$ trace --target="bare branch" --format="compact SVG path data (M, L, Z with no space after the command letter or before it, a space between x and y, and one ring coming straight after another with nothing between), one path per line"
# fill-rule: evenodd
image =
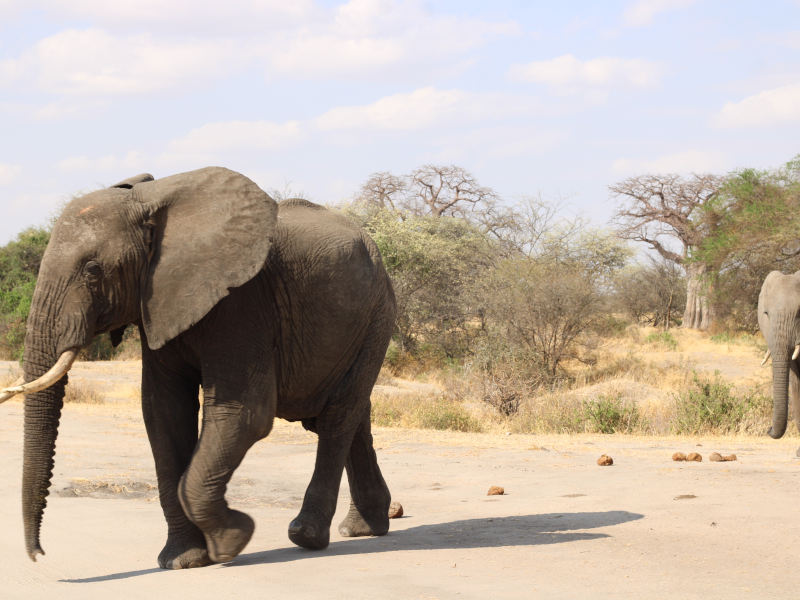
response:
M643 175L629 178L609 187L610 193L621 201L614 218L619 234L623 238L647 243L662 256L682 264L690 249L699 245L706 234L707 225L701 217L700 210L719 192L724 180L718 176L707 174L695 174L685 179L675 174L661 175ZM661 240L665 235L678 241L683 251L678 253L668 249L665 242Z

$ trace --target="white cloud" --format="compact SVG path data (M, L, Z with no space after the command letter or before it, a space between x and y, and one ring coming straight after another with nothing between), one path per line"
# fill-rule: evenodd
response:
M294 75L310 76L316 74L330 77L335 74L350 73L373 69L395 63L399 63L405 56L405 49L396 40L364 38L358 39L341 38L334 35L308 35L302 34L284 48L278 48L269 54L269 60L273 69Z
M800 84L791 84L767 90L745 98L738 102L727 102L712 121L718 126L728 128L768 126L788 122L800 122Z
M132 172L135 171L145 171L151 167L143 155L135 151L131 151L122 156L112 155L107 155L94 158L82 155L68 157L61 160L56 165L59 170L63 172L71 172L90 171L98 173L106 173L116 171Z
M395 81L402 75L417 77L422 73L454 73L468 57L463 54L496 37L519 34L519 27L511 21L493 22L432 12L417 0L352 0L330 10L310 0L289 3L282 0L230 0L218 6L183 0L167 2L152 0L110 2L98 0L78 0L69 3L34 0L33 6L67 21L92 24L90 28L64 30L42 39L13 58L0 59L0 85L17 89L36 88L54 94L90 97L153 93L211 81L257 65L269 76L288 78L390 78ZM50 117L64 111L60 105L39 111Z
M721 153L713 151L702 151L694 149L664 155L651 159L634 159L622 158L615 160L612 164L612 170L616 173L626 175L636 173L678 173L682 174L708 172L716 172L726 170L729 164L727 157Z
M323 130L375 130L406 131L457 123L481 121L489 119L495 120L536 111L536 105L528 99L497 94L482 94L465 92L460 90L440 90L433 87L426 87L410 92L388 96L368 105L338 107L328 111L316 119L317 126Z
M118 0L111 2L104 0L71 0L67 2L60 0L31 0L26 7L34 7L62 18L81 19L117 30L151 32L169 30L179 33L202 33L216 35L247 32L262 32L310 19L314 14L314 0L227 0L221 3L201 2L193 0Z
M231 50L224 42L160 42L147 35L116 37L100 29L66 30L44 39L18 58L4 61L0 66L0 83L15 79L31 79L40 88L53 93L76 95L112 95L145 93L182 86L195 80L211 77L220 73L229 61Z
M221 153L246 150L276 150L301 139L303 134L299 122L274 123L270 121L228 121L216 123L209 123L191 131L184 136L170 142L167 147L167 156L172 158L185 157L212 157Z
M288 31L265 43L262 53L266 58L270 70L295 77L334 77L356 73L397 77L396 68L403 66L429 69L447 62L453 57L484 44L492 38L519 34L519 28L514 22L493 22L437 14L426 11L421 3L392 0L351 0L336 9L331 19L318 21L297 29Z
M0 185L7 185L13 182L21 172L22 168L18 165L0 163Z
M684 8L694 4L696 0L639 0L627 7L623 15L626 25L634 27L645 26L652 23L656 15L663 12Z
M648 87L657 84L660 77L661 67L657 63L641 59L626 59L614 57L603 57L581 61L570 53L553 59L512 66L509 72L510 76L516 80L540 83L558 88L606 87L622 85L636 87Z

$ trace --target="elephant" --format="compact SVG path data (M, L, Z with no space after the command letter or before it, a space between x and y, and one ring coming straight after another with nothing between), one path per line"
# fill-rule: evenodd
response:
M367 234L344 216L300 198L277 203L246 176L221 167L210 167L157 179L146 173L72 200L55 223L43 257L27 323L23 361L24 382L0 391L0 401L25 393L22 501L26 551L33 561L41 553L40 529L54 466L54 452L68 371L78 353L98 334L108 332L116 345L128 325L139 327L142 353L142 413L155 464L160 503L167 523L167 540L157 559L161 568L189 568L230 561L244 549L254 530L253 518L227 506L225 487L250 446L269 434L275 417L298 422L318 436L315 466L298 515L288 525L290 541L309 550L326 548L343 472L347 472L351 498L349 510L338 530L344 536L379 536L388 533L390 494L378 464L370 428L370 396L394 328L396 309L394 293L377 247ZM201 424L199 391L203 391Z
M794 418L800 427L800 365L797 360L800 355L800 271L788 276L778 271L772 271L765 279L760 292L758 302L758 319L759 327L769 347L762 363L762 366L772 356L773 394L773 423L767 434L776 439L782 437L786 431L788 414L788 402L791 397ZM796 453L800 457L800 448Z

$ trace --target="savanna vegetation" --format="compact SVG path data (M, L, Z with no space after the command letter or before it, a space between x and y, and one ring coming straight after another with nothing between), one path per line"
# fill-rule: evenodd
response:
M362 225L378 244L394 284L398 306L397 329L387 353L383 379L401 378L424 382L420 392L389 394L382 384L376 389L373 418L378 425L481 431L500 428L510 432L738 433L761 432L769 414L769 402L760 386L741 386L718 375L696 372L691 364L664 363L663 354L679 355L682 345L698 342L759 350L755 313L758 292L765 275L774 268L788 273L800 268L800 240L797 236L800 198L800 158L774 170L681 176L644 174L612 184L608 191L617 208L612 226L598 229L535 196L511 203L458 165L425 165L403 176L381 171L370 176L351 201L337 208ZM49 237L48 228L27 229L0 250L0 353L7 358L20 358L27 314L41 258ZM131 327L121 345L114 349L105 335L84 352L84 359L135 358L139 342Z

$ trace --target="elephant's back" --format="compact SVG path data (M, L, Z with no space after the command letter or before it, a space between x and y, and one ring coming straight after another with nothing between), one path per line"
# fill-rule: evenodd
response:
M291 199L279 203L278 220L275 236L275 246L282 260L294 263L293 268L300 270L303 276L344 271L341 275L350 276L358 275L364 285L381 280L385 275L380 254L372 239L359 227L347 217L304 199Z
M282 347L280 382L281 396L279 414L286 418L313 416L315 412L304 402L325 401L325 391L348 369L374 328L386 329L386 323L394 321L395 302L390 283L375 244L359 227L345 217L317 205L304 201L280 204L276 232L266 272L274 289L281 321ZM293 414L287 407L305 406L304 414Z

